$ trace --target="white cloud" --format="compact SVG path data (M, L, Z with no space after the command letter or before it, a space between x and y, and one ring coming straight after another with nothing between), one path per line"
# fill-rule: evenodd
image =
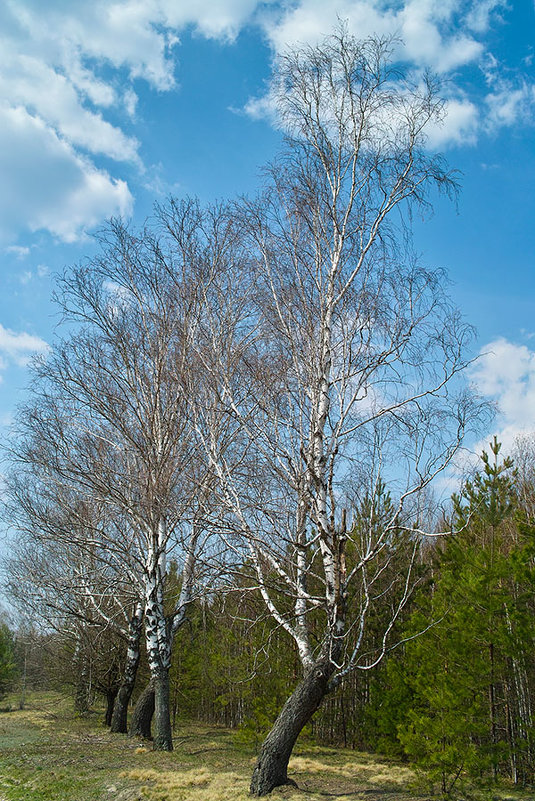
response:
M38 353L44 353L48 351L49 347L47 343L38 336L24 332L18 333L6 328L0 323L0 369L5 369L10 361L20 366L25 366L32 355Z
M440 149L451 145L472 144L476 141L480 123L479 112L475 104L465 98L460 100L452 99L445 102L445 115L443 121L439 124L431 123L426 129L429 147L433 149Z
M507 0L482 0L472 4L466 18L466 22L469 28L478 33L484 33L489 29L492 14L502 8L507 8Z
M160 92L176 87L174 49L180 34L188 25L203 36L232 41L257 7L258 0L200 0L196 3L171 0L94 0L90 3L69 3L65 0L6 0L0 7L0 166L5 173L0 177L0 240L12 240L22 230L44 229L69 242L108 216L131 213L133 198L124 180L100 168L98 157L129 163L144 171L139 155L139 141L125 128L135 120L137 97L133 82L141 79ZM6 156L6 147L11 148L12 159ZM107 116L114 112L113 123Z
M282 51L288 43L306 42L313 43L322 38L336 23L338 19L346 20L351 33L361 38L374 34L399 36L403 42L403 57L421 67L430 67L439 72L446 72L477 59L483 51L482 43L475 40L468 26L465 31L452 31L460 10L468 3L456 0L409 0L397 6L374 0L337 0L327 3L322 0L302 0L296 4L284 4L281 11L264 15L265 29L276 52ZM469 3L474 12L480 6L488 6L489 2ZM491 13L489 8L486 17Z
M289 44L318 42L340 20L346 21L349 32L360 38L374 34L398 37L402 43L396 55L407 63L416 75L426 67L448 78L444 123L428 127L429 144L433 148L445 148L452 145L473 144L481 134L502 125L510 124L522 114L526 118L533 102L532 86L505 86L503 92L495 85L497 61L485 48L483 37L489 29L492 21L508 4L503 0L405 0L396 4L375 0L337 0L327 3L322 0L301 0L295 3L284 3L265 12L262 19L267 36L276 54L282 53ZM484 102L479 97L464 97L456 86L455 72L468 64L478 64L494 89ZM264 117L273 122L276 110L268 96L250 99L244 110L254 118Z
M510 342L504 338L499 338L484 347L475 365L472 376L475 386L483 397L496 402L498 411L498 438L504 445L504 449L509 449L516 437L529 432L535 432L535 351L530 350L526 345L520 345ZM481 442L485 444L488 438Z
M245 105L244 110L251 118L256 120L265 119L269 120L271 124L276 126L278 122L277 103L273 92L268 92L264 95L257 98L250 98Z
M150 0L115 1L99 0L89 3L66 3L62 0L52 0L44 6L40 0L16 0L8 5L19 29L25 33L24 45L45 62L73 77L73 81L95 102L109 104L113 96L113 85L101 78L98 69L98 60L118 69L123 68L130 77L141 77L159 89L168 89L174 84L173 61L168 50L165 30L157 28L165 24L165 14L162 15L161 3Z
M188 25L192 25L205 37L233 41L243 26L251 17L259 4L258 0L198 0L194 3L178 2L174 0L166 0L162 4L162 10L167 25L176 30L181 29Z
M90 3L67 3L63 0L49 0L44 7L42 0L12 0L8 4L14 19L31 40L36 51L47 56L46 61L64 69L72 81L98 104L111 105L114 97L113 85L104 81L98 74L98 64L89 66L87 60L103 61L117 69L125 69L130 78L142 78L159 90L168 90L175 85L173 47L179 40L179 33L190 26L206 37L232 40L253 13L259 0L198 0L194 3L171 0L94 0Z
M477 59L483 49L481 43L477 42L469 33L450 33L449 26L460 4L459 2L445 2L439 3L432 0L409 0L399 15L400 33L405 45L405 55L417 65L428 66L439 72L444 73Z
M97 169L90 161L79 154L39 117L34 117L22 106L13 108L0 105L0 239L8 239L25 228L34 231L46 229L65 241L72 241L82 235L84 231L106 217L116 214L129 215L132 207L132 197L125 182L111 178L105 171Z
M475 143L481 127L480 109L473 102L459 92L459 97L451 97L444 102L443 113L439 119L431 120L426 125L427 146L433 150L446 148L455 145L471 145ZM280 124L277 106L277 88L273 84L267 93L257 98L250 98L243 109L252 119L267 119L274 127ZM381 109L374 112L375 125L371 126L379 130L384 125L390 127L395 119L392 115L392 109L389 109L389 119L382 118ZM328 115L331 110L326 109Z
M535 84L522 83L519 87L510 82L502 81L494 92L487 95L486 100L487 110L486 125L488 129L493 130L506 126L512 126L521 121L525 123L532 123L535 119Z
M372 34L385 35L400 33L400 20L399 13L374 0L335 0L329 3L322 0L302 0L295 4L284 4L281 8L265 14L263 18L263 25L272 46L277 54L285 50L288 44L306 43L314 44L320 41L336 24L338 20L346 21L350 32L362 39Z
M138 100L138 96L137 95L132 88L128 88L124 93L123 98L123 102L125 109L127 113L131 118L135 117Z
M0 75L0 97L9 99L11 107L22 106L45 122L63 138L75 146L96 154L102 154L119 161L129 161L138 162L138 142L104 120L100 114L84 107L73 83L65 76L36 58L17 54L4 41L3 45L2 68Z
M5 248L5 252L14 254L18 260L22 260L28 256L30 252L30 248L25 246L12 245Z
M50 272L49 268L45 265L39 264L35 270L28 269L23 271L19 276L19 280L22 285L27 285L36 278L38 279L42 279L48 276Z
M400 56L418 69L428 67L445 74L481 59L485 49L479 39L488 30L491 19L504 5L504 0L404 0L394 3L377 0L209 0L99 0L79 4L61 0L5 0L0 6L0 92L3 121L8 120L8 129L0 132L0 144L14 144L14 162L20 170L20 180L16 182L14 166L8 166L7 187L11 203L0 199L0 235L13 239L18 231L45 228L63 239L72 240L110 214L128 213L134 201L121 175L119 163L126 162L143 172L138 141L131 129L136 120L138 95L135 81L145 81L153 90L168 91L176 87L176 55L180 37L187 28L202 36L231 43L248 23L260 25L275 53L280 53L289 42L314 42L331 30L337 19L348 20L349 30L360 38L372 34L400 36L405 46ZM451 94L445 125L430 134L435 146L469 142L484 125L482 115L470 100ZM492 84L486 107L487 127L508 124L527 106L529 92L513 95ZM266 113L265 100L250 101L246 111L258 115ZM30 167L49 182L30 187ZM20 141L12 141L14 118L18 116L22 128ZM103 156L113 161L104 172L98 159Z

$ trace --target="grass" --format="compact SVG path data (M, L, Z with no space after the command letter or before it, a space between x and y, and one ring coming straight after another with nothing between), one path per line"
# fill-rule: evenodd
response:
M175 750L171 753L153 752L148 745L122 735L112 735L101 724L102 712L98 711L84 718L74 716L71 701L57 694L47 693L30 695L25 710L0 711L0 801L245 801L249 799L248 788L254 761L254 752L236 741L234 733L226 729L183 722L175 733ZM336 749L318 747L304 743L297 747L288 772L300 788L285 787L274 790L272 801L403 801L426 800L431 797L410 789L416 777L408 767L369 755ZM493 798L522 800L522 794L508 795L495 793Z

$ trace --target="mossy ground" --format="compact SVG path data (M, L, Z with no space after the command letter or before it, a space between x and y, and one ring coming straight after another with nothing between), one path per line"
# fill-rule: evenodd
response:
M102 711L91 712L86 718L73 714L71 701L57 694L47 693L29 696L25 710L16 709L16 699L4 701L0 713L0 801L246 801L254 757L253 751L237 741L234 733L226 729L184 722L175 733L175 750L171 753L152 752L150 746L122 735L112 735L101 725ZM338 801L423 801L431 797L414 788L415 775L408 767L365 754L310 745L305 742L297 747L288 771L300 788L282 787L272 794L273 801L321 801L328 798ZM496 792L486 797L526 799L534 796Z

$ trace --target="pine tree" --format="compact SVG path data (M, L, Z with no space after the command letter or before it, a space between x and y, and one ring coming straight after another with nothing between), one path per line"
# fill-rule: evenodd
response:
M500 444L495 437L488 452L482 454L482 468L453 499L452 533L437 547L434 558L432 591L419 597L420 608L411 618L408 636L434 623L426 635L406 644L403 662L393 661L389 667L393 686L404 684L412 699L400 713L396 724L403 751L439 780L443 793L450 793L460 776L485 777L511 776L515 782L525 782L531 774L531 706L524 654L531 652L533 645L533 617L528 608L529 586L533 587L533 567L529 531L518 525L515 517L518 507L515 488L515 475L510 459L499 460Z

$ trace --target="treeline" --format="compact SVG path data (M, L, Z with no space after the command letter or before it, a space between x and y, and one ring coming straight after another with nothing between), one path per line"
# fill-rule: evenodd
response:
M446 587L448 559L473 536L474 573L461 587L493 580L499 561L513 556L497 535L476 535L479 484L467 485L449 521L437 510L430 487L455 458L467 432L481 425L486 410L463 380L472 332L448 297L443 271L422 266L411 245L410 220L429 209L432 191L454 195L458 186L443 159L429 150L427 132L442 121L443 107L434 79L416 80L395 61L396 43L379 37L358 41L341 26L316 46L290 49L277 63L269 93L285 138L258 197L203 206L197 200L167 200L140 231L114 219L98 235L98 254L58 276L55 299L63 320L49 352L33 365L30 392L11 435L2 514L15 533L5 567L11 601L46 630L59 673L72 675L77 710L86 711L96 689L105 694L110 731L152 737L156 750L173 749L172 712L219 719L263 739L250 788L259 797L288 782L287 768L293 746L302 729L345 744L366 745L382 727L385 741L419 757L427 742L431 762L453 754L446 736L421 721L445 716L417 693L425 677L454 676L457 656L437 649L429 664L412 649L429 640L412 638L427 629L443 643L455 592ZM517 781L529 779L529 758L518 751L528 731L528 682L520 650L508 653L514 683L503 684L505 640L480 641L488 682L465 693L490 706L490 736L474 728L459 771L469 770L471 750L487 755L481 770L496 775L508 769ZM480 632L501 632L520 643L520 576L517 606L502 603L503 576ZM400 655L415 668L396 677L395 666ZM388 706L415 719L381 718ZM392 701L390 682L407 703ZM487 549L492 548L492 568L484 568ZM496 510L494 528L501 532L502 522Z
M419 557L419 584L397 625L396 646L375 670L350 674L327 699L307 727L304 735L324 744L386 753L414 762L449 795L462 780L506 778L521 786L533 783L535 768L535 666L531 657L535 643L535 450L528 440L516 444L516 461L500 458L500 445L495 438L483 455L479 469L453 498L449 534L423 542ZM238 739L258 747L275 721L291 686L300 681L299 657L286 636L265 614L259 592L247 590L244 570L243 591L216 592L191 604L186 623L179 634L170 667L170 699L173 728L179 731L192 719L236 728ZM99 693L108 700L105 722L110 725L114 699L119 688L124 646L96 628L81 660L70 639L33 632L20 635L18 644L3 626L1 643L1 688L6 691L15 679L13 668L18 662L19 681L39 689L52 686L66 690L68 676L76 710L86 712ZM364 648L375 651L374 640L391 611L377 599ZM180 575L172 563L168 585L170 608L180 591ZM147 671L145 654L138 679L141 686Z

